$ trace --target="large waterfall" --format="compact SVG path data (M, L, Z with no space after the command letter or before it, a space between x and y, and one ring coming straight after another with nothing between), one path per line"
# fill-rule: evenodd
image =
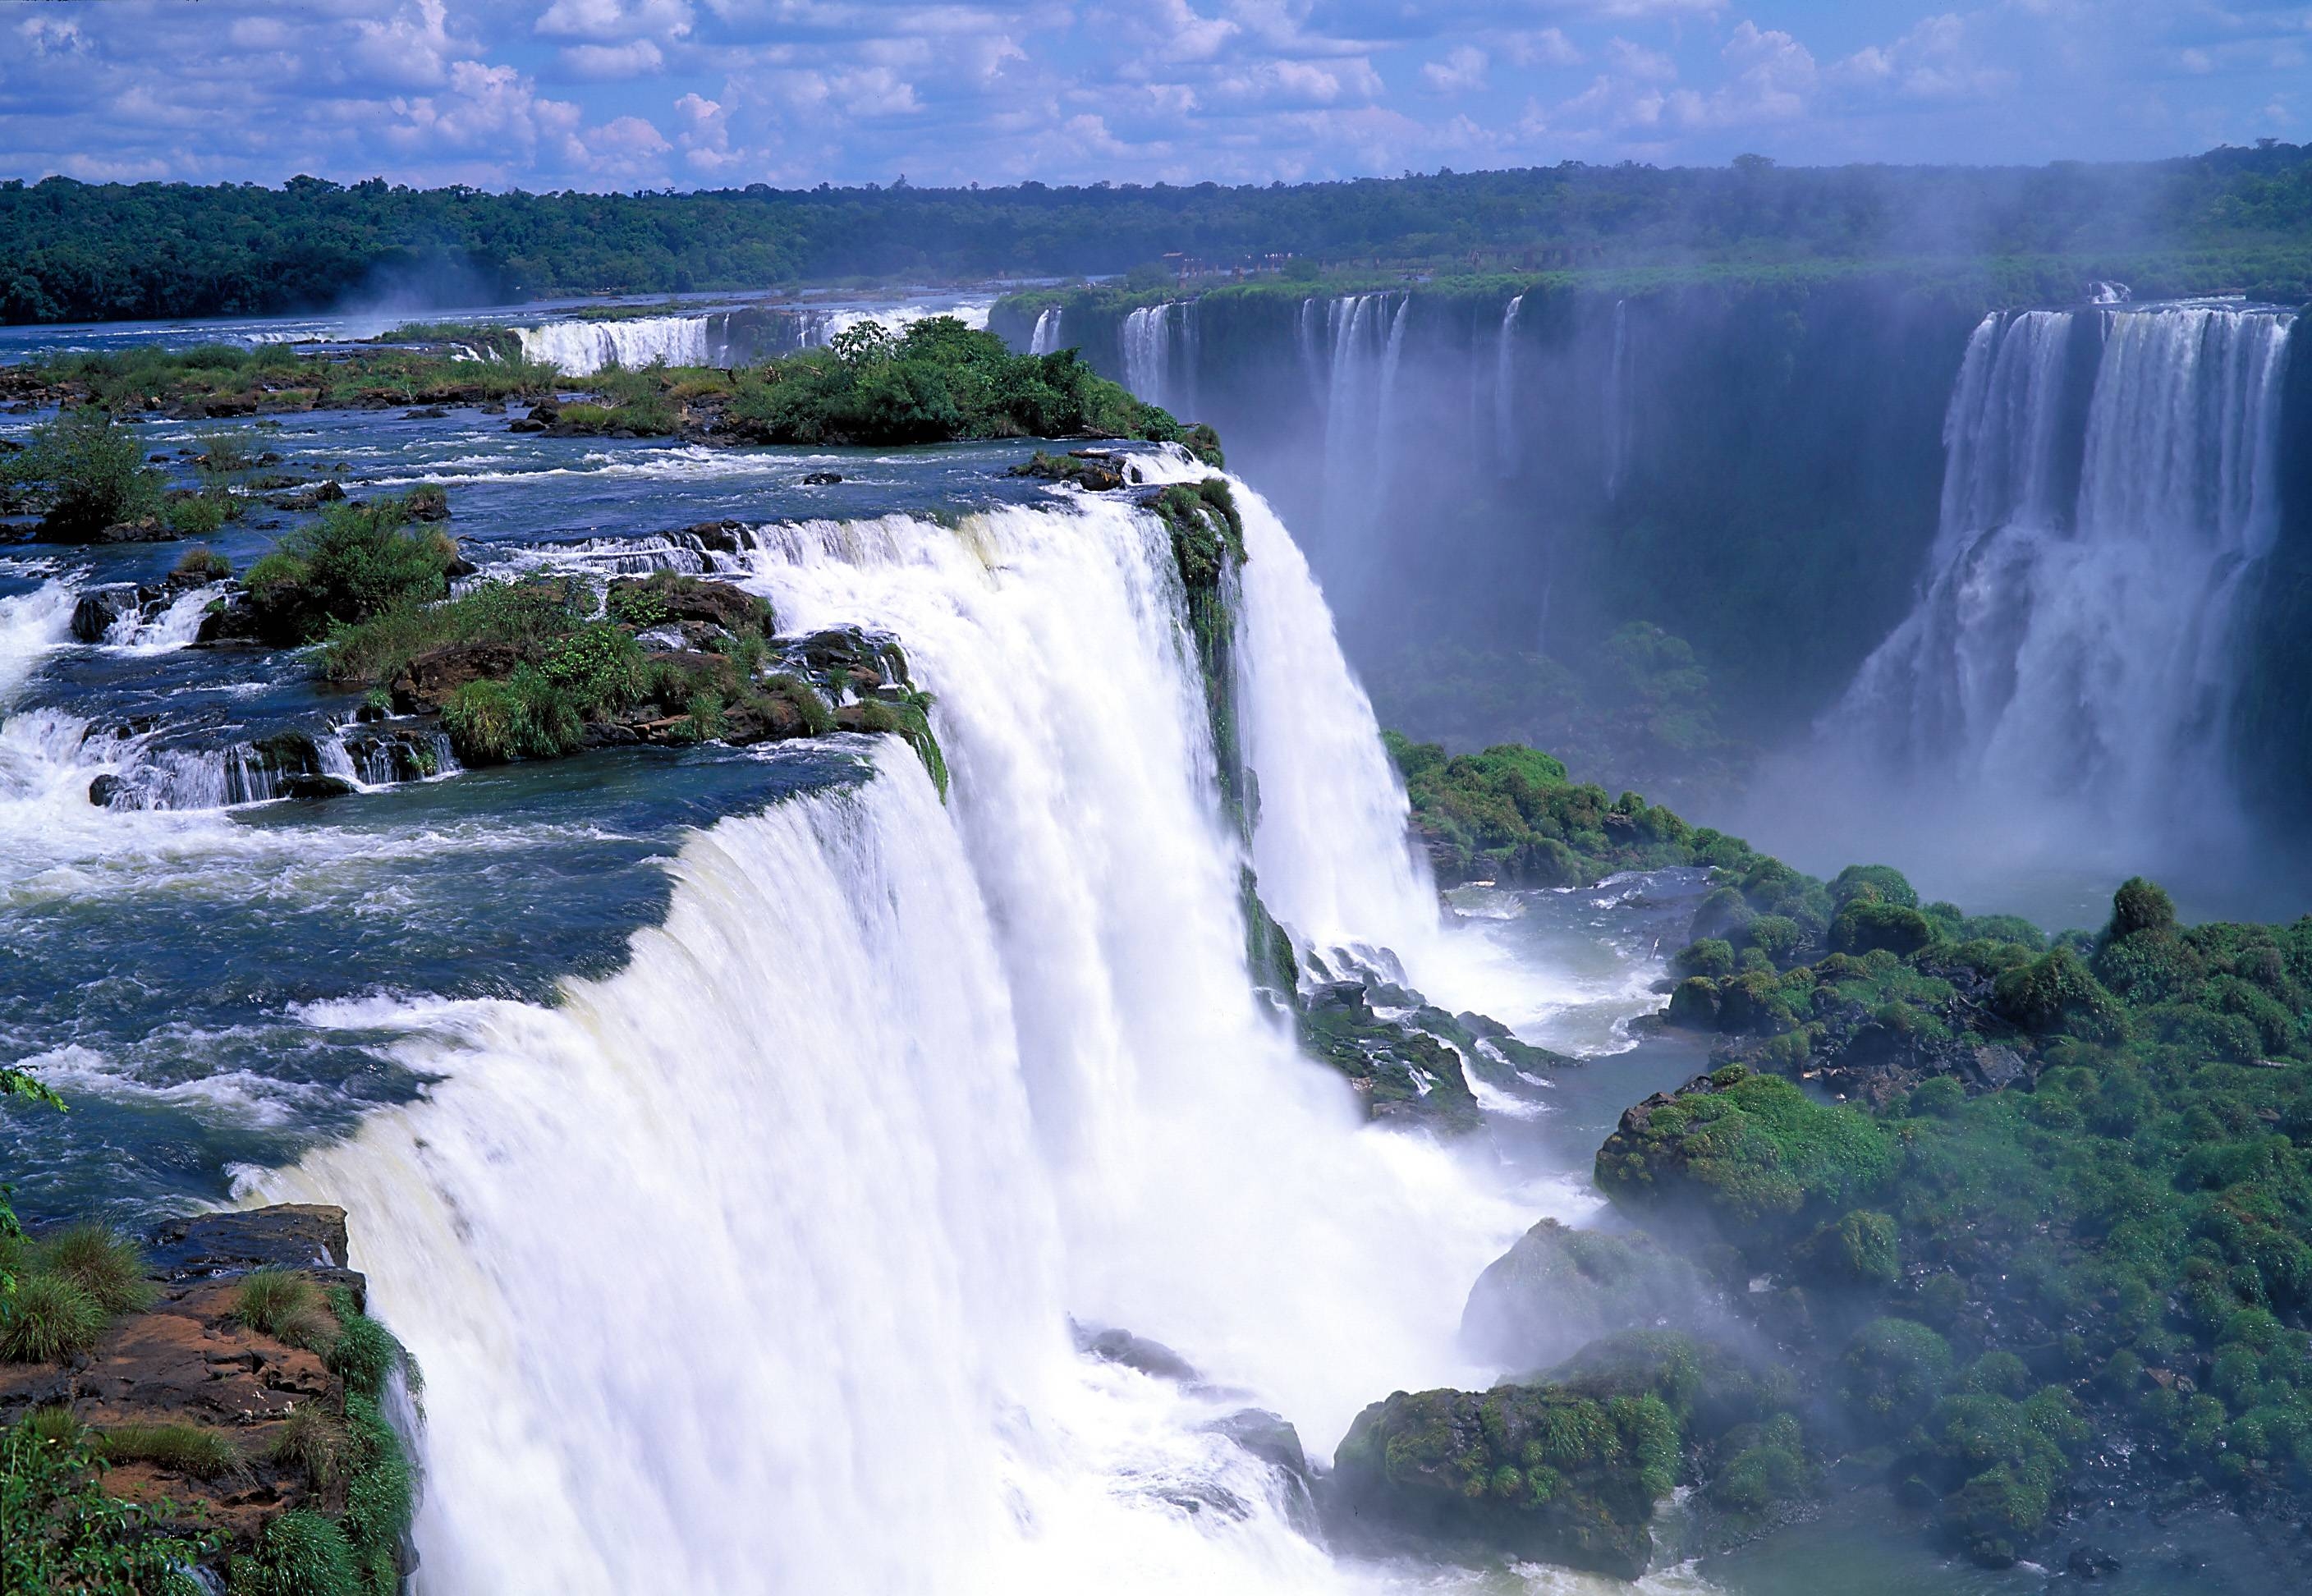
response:
M1832 740L1862 756L1880 778L1935 805L1971 792L1978 802L2047 817L2039 842L2071 854L2183 834L2204 837L2232 817L2228 712L2238 679L2238 603L2275 534L2278 387L2292 318L2282 311L2200 303L1992 315L1975 331L1950 403L1940 528L1915 609L1870 658L1826 728Z
M1245 1405L1284 1413L1324 1456L1360 1406L1394 1389L1474 1378L1450 1350L1467 1282L1532 1215L1430 1142L1362 1127L1342 1081L1302 1058L1249 986L1238 896L1243 846L1219 804L1207 711L1168 534L1130 504L1069 495L944 523L910 517L768 526L755 533L750 575L792 628L859 622L905 638L955 777L943 806L910 753L886 749L860 784L716 824L682 849L671 912L610 978L571 983L552 1009L510 1002L359 1005L345 1023L399 1028L432 1092L260 1188L348 1204L376 1303L428 1370L427 1493L417 1530L424 1592L1343 1591L1392 1577L1331 1564L1297 1528L1287 1483L1208 1426ZM1249 544L1239 653L1262 815L1253 853L1276 911L1313 937L1394 939L1416 961L1432 956L1434 903L1403 846L1403 803L1305 568L1260 497L1239 483ZM1183 1389L1076 1353L1069 1321L1127 1329L1178 1348L1212 1383Z
M1197 315L1195 302L1171 302L1128 312L1118 333L1125 386L1141 399L1185 417L1194 417L1196 408Z
M525 358L554 366L567 376L586 376L615 365L632 370L655 364L672 365L728 365L750 363L799 349L827 346L844 331L870 321L897 332L928 316L951 316L976 329L986 326L988 301L938 305L860 306L770 305L680 315L556 320L514 329Z

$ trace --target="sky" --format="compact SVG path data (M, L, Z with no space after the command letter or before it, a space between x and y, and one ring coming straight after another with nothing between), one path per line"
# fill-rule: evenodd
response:
M280 182L292 175L530 190L882 183L1259 182L1587 162L1715 163L1751 152L1798 165L1864 161L1988 163L2158 157L2268 137L2312 142L2312 4L2233 0L2008 0L1949 10L1911 0L1128 0L1072 4L805 0L0 0L0 177Z

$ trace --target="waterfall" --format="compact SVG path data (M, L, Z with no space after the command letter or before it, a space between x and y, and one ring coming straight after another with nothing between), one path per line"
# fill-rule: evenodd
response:
M1949 410L1942 522L1917 606L1866 663L1825 730L1859 750L1889 781L1971 792L2009 807L2056 805L2075 820L2052 824L2070 849L2100 837L2125 848L2186 830L2202 836L2233 814L2226 732L2234 680L2235 603L2274 536L2279 380L2292 318L2285 311L2189 303L2182 305L1991 316L1973 334Z
M1618 499L1628 468L1634 435L1627 300L1616 300L1612 316L1610 355L1604 405L1605 414L1605 489L1608 501Z
M416 1531L427 1596L495 1591L1355 1591L1391 1576L1335 1566L1292 1527L1285 1483L1207 1426L1248 1402L1285 1413L1322 1456L1362 1404L1391 1390L1478 1378L1450 1349L1467 1283L1533 1213L1493 1197L1434 1144L1362 1127L1343 1082L1302 1058L1250 989L1237 899L1242 846L1219 803L1206 708L1169 535L1154 516L1114 498L1071 495L941 523L911 516L760 528L747 576L797 629L854 621L904 637L955 778L942 806L909 751L882 744L863 780L715 824L682 848L666 924L636 935L620 974L566 984L561 1003L366 1004L345 1023L400 1028L408 1061L436 1083L417 1104L373 1115L356 1138L255 1183L263 1195L346 1202L375 1302L428 1371L427 1491ZM1352 934L1418 936L1429 908L1402 845L1403 805L1306 573L1265 505L1239 484L1251 549L1243 593L1248 730L1271 815L1255 846L1288 913ZM1068 1320L1126 1328L1178 1348L1216 1387L1184 1390L1075 1353Z
M1047 355L1056 352L1062 346L1060 342L1063 310L1053 305L1039 311L1031 333L1029 353L1035 355Z
M707 316L645 317L615 320L566 320L516 329L525 359L554 366L567 376L586 376L615 364L630 370L661 363L670 365L703 365L714 364Z
M1339 602L1353 607L1371 577L1371 561L1380 522L1393 441L1388 411L1395 398L1410 296L1397 295L1393 312L1388 294L1345 296L1332 302L1327 315L1330 350L1324 414L1323 523L1318 552Z
M1119 341L1126 387L1138 398L1183 417L1193 416L1195 403L1195 318L1191 302L1171 302L1129 311L1119 329Z
M1497 335L1494 365L1495 437L1499 474L1504 477L1513 476L1520 452L1517 442L1515 399L1515 329L1524 294L1511 296L1504 311Z

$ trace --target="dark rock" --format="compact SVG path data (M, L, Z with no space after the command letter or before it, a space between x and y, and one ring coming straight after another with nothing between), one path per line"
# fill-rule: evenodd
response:
M451 513L449 497L446 488L437 484L421 484L411 488L405 494L403 501L407 513L412 519L423 522L437 522L448 519Z
M2122 1570L2123 1565L2120 1559L2102 1548L2091 1546L2081 1546L2071 1553L2066 1565L2068 1572L2074 1576L2089 1581L2097 1581L2116 1576Z
M675 624L699 623L734 636L763 636L766 634L767 608L761 600L730 583L705 579L679 579L674 580L620 579L610 583L609 594L613 615L617 613L622 601L644 604Z
M92 780L88 792L89 802L96 807L109 807L113 798L123 790L124 784L118 776L108 773L99 775Z
M290 776L281 786L282 794L292 798L320 800L350 795L357 790L353 784L338 776L325 775L299 774Z
M83 591L77 601L70 622L71 636L79 643L101 644L115 623L126 616L141 614L147 595L144 590L133 583L109 583Z
M806 474L800 479L801 484L807 486L828 486L840 484L845 480L841 474L831 471L817 471Z
M456 688L476 680L502 678L511 674L521 662L519 653L510 645L490 642L451 643L416 656L390 686L395 707L403 713L439 710Z
M172 541L180 535L157 516L146 516L133 522L114 523L102 529L92 540L104 543Z
M741 548L740 534L746 531L746 524L734 519L696 523L669 535L677 541L688 540L705 551L737 554Z
M439 406L423 406L405 412L403 419L445 419L450 412Z
M1123 1329L1112 1329L1092 1331L1078 1326L1075 1337L1080 1350L1102 1360L1130 1368L1151 1377L1180 1384L1195 1384L1201 1379L1195 1367L1170 1348Z
M206 1213L166 1222L148 1234L148 1254L153 1278L168 1281L242 1273L262 1267L346 1269L349 1257L346 1210L329 1205L283 1205L257 1210Z
M1306 1455L1295 1427L1279 1415L1264 1409L1243 1408L1207 1425L1206 1430L1227 1437L1252 1456L1308 1485L1309 1474Z
M196 645L252 644L263 641L264 626L244 593L237 589L209 604L196 636Z

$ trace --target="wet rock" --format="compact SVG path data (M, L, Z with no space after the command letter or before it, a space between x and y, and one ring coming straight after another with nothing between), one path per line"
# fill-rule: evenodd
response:
M804 486L825 486L838 485L844 481L842 475L832 471L816 471L805 475L799 480Z
M261 1267L346 1269L348 1265L347 1215L344 1208L325 1205L281 1205L257 1210L201 1214L166 1222L148 1234L148 1258L155 1279L176 1280L241 1273Z
M152 542L173 540L180 535L158 516L145 516L131 522L117 522L104 528L91 540L104 543Z
M670 534L672 540L691 542L703 550L723 553L737 553L742 549L741 535L746 530L746 524L734 519L696 523Z
M123 790L124 785L118 776L108 773L99 775L91 781L87 797L92 805L99 807L109 807L116 796Z
M289 777L281 786L282 794L290 798L317 800L350 795L357 790L352 783L336 776L300 774Z
M1201 1379L1195 1368L1169 1347L1117 1328L1091 1330L1078 1326L1076 1335L1079 1350L1101 1360L1132 1369L1153 1378L1180 1384L1195 1384Z
M103 641L113 625L125 617L140 614L146 601L146 591L133 583L109 583L83 591L76 603L70 622L71 635L76 642L94 645Z
M2099 1547L2083 1546L2073 1550L2067 1560L2066 1568L2072 1576L2090 1581L2098 1581L2116 1576L2122 1570L2123 1565L2120 1559Z
M761 599L727 583L698 578L669 577L661 573L649 579L620 579L610 583L608 597L610 613L643 615L679 625L696 623L731 636L766 636L769 611Z
M403 420L425 420L447 418L449 412L439 406L424 406L405 411Z
M1512 1370L1536 1371L1554 1364L1592 1341L1623 1330L1663 1329L1696 1329L1712 1313L1712 1293L1691 1264L1641 1236L1573 1230L1554 1219L1543 1219L1484 1270L1470 1291L1461 1322L1462 1346L1481 1362Z
M1208 1431L1227 1437L1252 1456L1307 1485L1310 1475L1306 1455L1295 1427L1279 1415L1264 1409L1244 1408L1207 1425Z

